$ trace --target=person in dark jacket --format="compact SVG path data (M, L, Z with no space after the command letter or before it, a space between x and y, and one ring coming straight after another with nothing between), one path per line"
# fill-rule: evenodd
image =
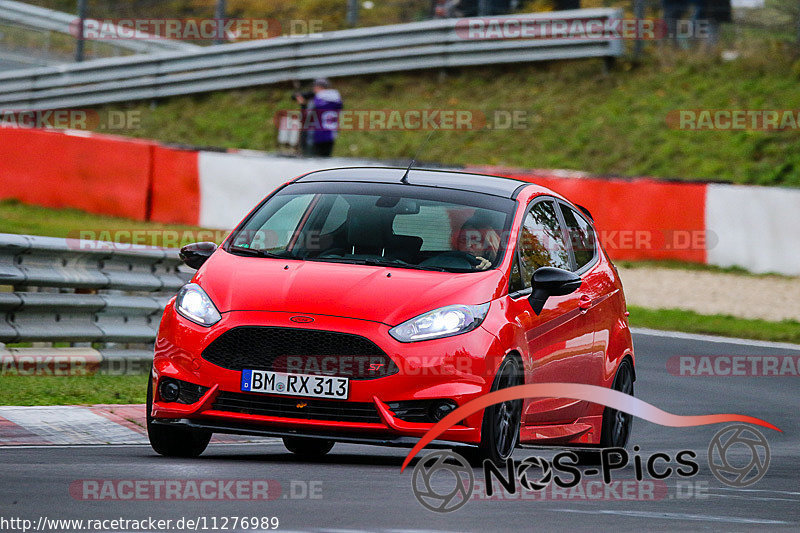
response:
M718 40L720 23L731 21L731 0L662 0L663 13L667 26L667 36L673 43L677 43L679 39L690 39L696 43L702 38L707 46L715 46ZM685 20L692 25L679 29L679 21L688 14L689 18ZM681 35L681 32L691 31L688 35Z
M318 157L330 157L339 130L339 113L343 107L341 95L337 90L331 88L330 81L326 78L319 78L314 81L313 88L313 97L309 98L301 94L296 94L295 98L301 105L307 105L307 115L304 119L307 130L307 139L310 155Z

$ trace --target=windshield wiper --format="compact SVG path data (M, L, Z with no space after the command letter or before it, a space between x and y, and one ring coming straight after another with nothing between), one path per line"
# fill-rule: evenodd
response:
M235 254L244 255L249 255L255 257L290 259L300 259L294 256L289 252L283 251L285 252L276 253L263 250L233 245L228 248L228 251Z
M430 266L421 266L408 263L401 261L373 259L346 258L338 257L316 257L314 258L308 258L309 261L330 262L354 264L373 266L381 266L399 268L421 270L445 272L451 271L442 267Z

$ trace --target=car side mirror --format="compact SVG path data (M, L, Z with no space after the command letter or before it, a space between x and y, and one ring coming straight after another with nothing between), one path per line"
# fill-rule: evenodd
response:
M552 267L541 267L535 271L532 277L532 292L529 298L530 304L536 316L540 314L548 298L552 296L560 296L570 294L577 290L582 283L582 279L574 273L563 269Z
M205 262L217 249L217 245L212 242L200 242L189 244L181 248L179 255L181 260L188 266L195 269L199 269Z

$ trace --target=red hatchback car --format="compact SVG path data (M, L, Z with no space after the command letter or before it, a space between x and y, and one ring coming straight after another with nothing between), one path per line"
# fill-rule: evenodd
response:
M285 184L260 203L219 247L202 242L184 247L182 257L199 271L166 307L158 335L148 397L148 433L154 450L168 456L197 456L204 451L213 433L280 436L293 453L310 456L326 454L336 442L410 446L456 407L492 391L525 383L572 382L602 386L633 394L634 358L623 290L617 272L599 244L589 213L542 186L507 178L443 171L388 168L346 168L313 172ZM631 416L588 402L557 398L535 398L498 404L470 416L440 435L440 445L470 445L476 457L504 461L519 443L624 446L630 432Z

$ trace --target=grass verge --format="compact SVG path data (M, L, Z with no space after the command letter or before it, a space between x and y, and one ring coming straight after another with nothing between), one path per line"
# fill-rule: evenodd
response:
M148 375L102 376L97 375L77 376L12 376L2 376L3 385L0 389L0 405L30 406L43 405L77 405L145 403L146 393Z
M777 322L755 319L744 319L726 315L705 315L678 309L651 309L635 306L629 306L631 326L663 330L667 330L716 335L768 341L787 342L800 344L800 322L789 320Z
M54 237L86 238L85 239L159 246L176 247L201 240L213 240L219 243L227 233L222 231L211 230L190 226L137 221L123 218L92 214L75 209L56 209L24 204L16 200L1 200L0 205L0 233L35 235Z

